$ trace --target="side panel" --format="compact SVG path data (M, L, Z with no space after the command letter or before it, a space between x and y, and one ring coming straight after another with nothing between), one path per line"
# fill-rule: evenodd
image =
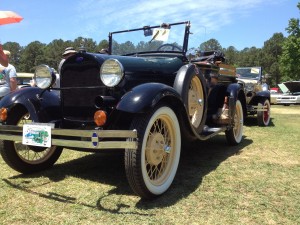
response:
M18 107L23 107L27 109L30 114L33 121L40 122L47 122L51 120L55 120L60 118L60 101L59 97L55 94L47 90L43 92L40 88L30 87L28 88L23 88L5 96L0 102L0 108L4 107L11 111Z

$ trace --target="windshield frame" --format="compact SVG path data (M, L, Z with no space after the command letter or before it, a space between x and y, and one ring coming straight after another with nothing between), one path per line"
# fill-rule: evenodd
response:
M184 55L186 54L188 47L188 43L190 31L190 21L183 21L185 22L172 23L170 24L164 23L160 25L154 26L145 26L141 28L125 30L118 31L112 32L109 33L109 41L108 54L111 55L112 53L112 47L113 39L113 35L122 33L138 31L143 31L152 29L157 28L170 28L173 26L180 25L184 25L185 23L185 31L183 40L182 51L177 51L177 53L181 53ZM160 51L150 51L145 52L135 52L138 53L153 53L162 52ZM165 51L168 53L170 53L170 51ZM171 51L174 53L176 53L176 51ZM125 54L128 55L132 55L130 54Z

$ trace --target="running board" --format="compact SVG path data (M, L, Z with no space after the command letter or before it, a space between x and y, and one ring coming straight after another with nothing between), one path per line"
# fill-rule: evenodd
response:
M200 135L198 135L198 138L201 140L206 140L217 135L218 134L222 132L226 132L224 131L228 128L226 127L216 127L218 128L212 127L213 128L207 127L209 128L204 129Z

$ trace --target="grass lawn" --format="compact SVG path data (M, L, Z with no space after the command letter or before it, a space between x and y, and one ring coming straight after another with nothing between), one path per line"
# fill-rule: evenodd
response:
M272 119L270 127L257 127L255 118L249 118L245 125L244 132L244 140L239 146L231 147L227 145L224 135L217 136L205 142L196 142L183 150L178 172L174 182L169 191L159 198L152 201L144 201L133 194L127 182L124 170L123 154L119 152L112 154L92 154L66 150L52 169L30 175L22 175L9 168L0 157L0 224L175 224L296 224L300 224L300 106L271 106Z

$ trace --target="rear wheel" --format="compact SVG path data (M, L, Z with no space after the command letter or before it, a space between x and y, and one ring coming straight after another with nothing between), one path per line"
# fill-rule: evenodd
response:
M157 107L146 115L136 117L132 122L131 129L136 129L138 134L138 150L125 149L125 168L128 181L134 192L143 198L153 198L166 192L172 183L178 167L181 147L181 140L180 129L177 117L173 110L167 106L163 105Z
M206 100L205 81L201 73L197 74L194 70L194 66L185 74L184 78L180 77L176 77L176 79L174 87L176 91L180 94L182 98L188 114L190 122L196 132L199 133L202 131L205 124L206 117L205 114Z
M243 110L241 102L238 100L237 99L236 104L234 118L233 117L234 121L233 127L232 127L228 130L225 131L227 142L231 145L236 145L240 143L242 139L243 133Z
M270 103L268 99L264 99L259 102L258 107L259 105L261 109L262 107L264 111L258 111L257 114L257 121L259 126L268 126L270 122L270 107L271 109Z
M204 110L204 99L205 99L203 86L198 76L193 76L190 83L189 87L188 96L188 102L187 106L188 106L189 117L192 124L194 128L198 131L201 131L197 129L200 127L203 118Z
M24 173L28 173L40 171L48 168L52 166L57 160L61 154L63 148L61 147L52 146L48 148L44 147L31 146L22 144L22 141L3 141L3 145L0 151L3 158L6 163L12 168L19 172ZM19 110L15 110L15 114L9 117L7 123L9 125L13 125L22 126L27 123L31 122L29 113L25 110Z

